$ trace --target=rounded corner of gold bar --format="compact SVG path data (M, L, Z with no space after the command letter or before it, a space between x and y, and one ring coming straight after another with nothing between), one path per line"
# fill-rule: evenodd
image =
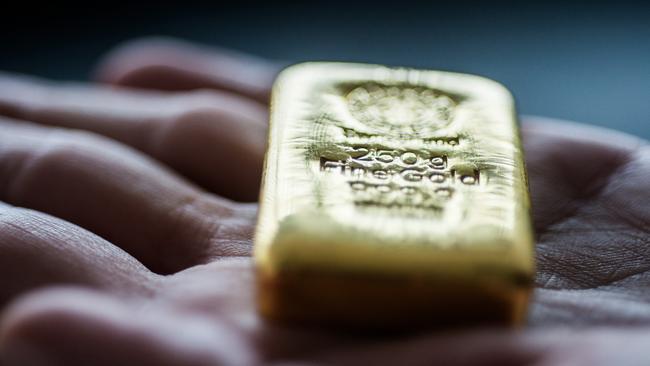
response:
M290 64L286 66L281 70L276 78L275 84L282 84L286 79L290 79L295 76L300 74L307 73L311 74L315 69L321 68L327 65L333 64L335 62L317 61L304 61Z
M491 94L509 102L509 103L514 104L516 100L512 92L506 85L501 82L486 76L480 75L471 75L474 77L484 86L485 91Z
M305 61L307 62L298 62L289 64L283 68L282 69L278 75L278 79L284 75L294 73L303 69L308 68L317 62L309 61Z

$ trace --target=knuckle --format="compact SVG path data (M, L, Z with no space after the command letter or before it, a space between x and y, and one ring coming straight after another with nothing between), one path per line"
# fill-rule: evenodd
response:
M45 187L47 192L58 183L68 183L72 172L78 172L80 167L89 166L97 167L98 158L106 158L97 152L102 151L102 147L110 143L106 139L88 132L76 131L54 131L38 142L38 146L28 146L24 152L22 157L16 165L7 185L7 196L11 198L19 197L34 186ZM91 164L85 164L92 160L96 161Z
M160 129L155 139L157 150L168 151L182 147L195 147L200 146L206 143L211 144L214 142L215 134L219 135L223 133L224 125L228 125L232 120L232 116L226 111L217 107L212 107L207 106L194 106L183 111L168 119Z

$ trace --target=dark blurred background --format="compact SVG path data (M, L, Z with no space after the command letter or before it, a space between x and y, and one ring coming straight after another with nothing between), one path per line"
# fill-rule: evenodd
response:
M487 76L506 84L518 99L520 112L574 120L606 126L650 138L650 5L643 2L556 1L534 2L478 2L474 1L420 2L394 0L369 2L335 1L204 3L185 2L176 4L139 2L128 6L98 3L85 6L59 4L44 6L25 4L19 10L3 7L0 26L0 69L58 79L87 80L97 58L121 42L138 36L161 35L180 37L207 44L224 46L270 58L291 62L306 60L334 60L359 61L467 72Z

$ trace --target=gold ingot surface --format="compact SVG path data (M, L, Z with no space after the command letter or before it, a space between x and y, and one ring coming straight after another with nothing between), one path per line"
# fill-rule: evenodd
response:
M533 241L525 167L513 99L507 89L493 81L473 75L345 63L303 63L284 70L273 88L269 142L265 165L255 243L259 310L270 319L317 324L374 327L475 324L481 322L511 325L523 322L534 274Z

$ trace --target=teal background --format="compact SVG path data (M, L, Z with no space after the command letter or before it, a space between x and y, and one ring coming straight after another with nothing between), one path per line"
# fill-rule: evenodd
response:
M229 47L266 57L291 62L306 60L335 60L358 61L468 72L487 76L506 84L516 96L521 113L568 119L609 127L650 138L650 6L643 2L559 2L480 2L476 1L432 2L393 1L389 2L297 1L293 2L240 2L233 4L183 2L175 4L143 3L122 8L112 4L94 4L85 8L66 4L37 9L3 10L0 26L0 69L58 79L86 80L97 58L122 41L138 36L163 35L180 37L204 43Z

